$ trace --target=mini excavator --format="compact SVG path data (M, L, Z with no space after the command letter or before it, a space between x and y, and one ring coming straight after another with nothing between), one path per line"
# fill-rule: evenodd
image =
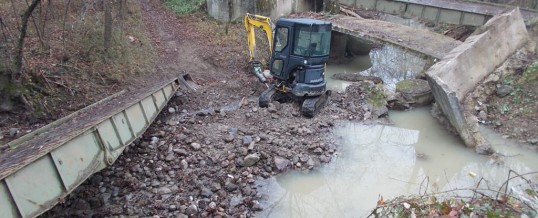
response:
M325 67L329 57L332 23L325 21L300 18L296 19L282 18L278 20L274 29L270 18L258 15L248 14L244 18L244 23L248 36L248 44L250 55L250 71L263 83L268 87L259 97L259 107L267 107L271 101L284 101L288 99L301 103L301 113L307 117L313 117L325 104L330 94L326 89L325 72ZM269 73L264 73L262 66L255 53L255 28L260 28L266 33L271 55L269 66Z

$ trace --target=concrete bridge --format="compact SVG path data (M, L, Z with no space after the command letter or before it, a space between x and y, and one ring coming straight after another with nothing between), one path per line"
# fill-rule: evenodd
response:
M442 22L452 24L478 26L482 26L492 17L515 8L515 6L472 1L436 0L338 0L340 4L352 7L368 9L372 9L411 18L420 18L436 22ZM237 20L242 17L246 13L253 13L271 17L272 19L298 12L315 11L320 11L327 0L207 0L207 6L209 15L220 21L224 22ZM538 20L538 10L521 8L520 11L524 20L529 21L534 21Z
M325 19L333 23L333 30L341 33L353 36L376 43L383 44L387 44L388 43L425 56L432 59L435 58L440 60L453 49L460 45L460 41L454 39L431 31L418 29L398 24L379 20L374 20L351 17L340 15Z
M482 26L492 17L513 9L515 6L465 1L443 0L340 0L340 3L348 6L368 9L372 9L411 18L420 18L436 22L441 22L460 25ZM530 21L538 19L538 11L529 9L519 9L524 20Z

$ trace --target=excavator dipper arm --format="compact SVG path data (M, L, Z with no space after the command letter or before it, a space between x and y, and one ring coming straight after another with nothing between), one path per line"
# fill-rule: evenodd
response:
M269 50L272 54L273 37L272 32L272 27L273 25L270 18L264 16L258 15L248 14L244 18L244 24L247 32L248 38L248 46L250 55L250 59L249 63L250 67L250 71L258 78L260 82L264 83L267 87L267 80L263 74L263 70L260 62L257 58L256 53L256 47L255 28L258 27L262 29L266 34L269 45Z
M256 42L255 35L255 27L261 28L266 34L269 44L269 50L272 54L273 37L272 32L272 28L273 24L270 18L265 16L250 14L247 13L244 18L244 24L247 32L248 38L248 45L250 56L250 61L257 61L255 51L256 46L255 40Z

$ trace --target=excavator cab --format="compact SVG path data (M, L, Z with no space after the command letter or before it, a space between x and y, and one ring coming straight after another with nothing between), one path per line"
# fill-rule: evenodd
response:
M296 96L319 96L325 92L326 83L324 77L324 68L329 56L331 36L331 23L324 21L309 19L292 19L282 18L277 21L276 26L274 31L273 50L270 63L270 71L272 75L280 81L284 82L286 86L292 89L291 92Z

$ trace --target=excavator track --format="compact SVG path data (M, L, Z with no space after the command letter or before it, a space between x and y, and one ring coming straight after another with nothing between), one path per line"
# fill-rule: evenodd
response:
M322 107L324 107L331 93L330 89L329 91L327 91L323 94L319 96L306 98L303 102L301 109L302 114L307 117L314 117L319 111Z

